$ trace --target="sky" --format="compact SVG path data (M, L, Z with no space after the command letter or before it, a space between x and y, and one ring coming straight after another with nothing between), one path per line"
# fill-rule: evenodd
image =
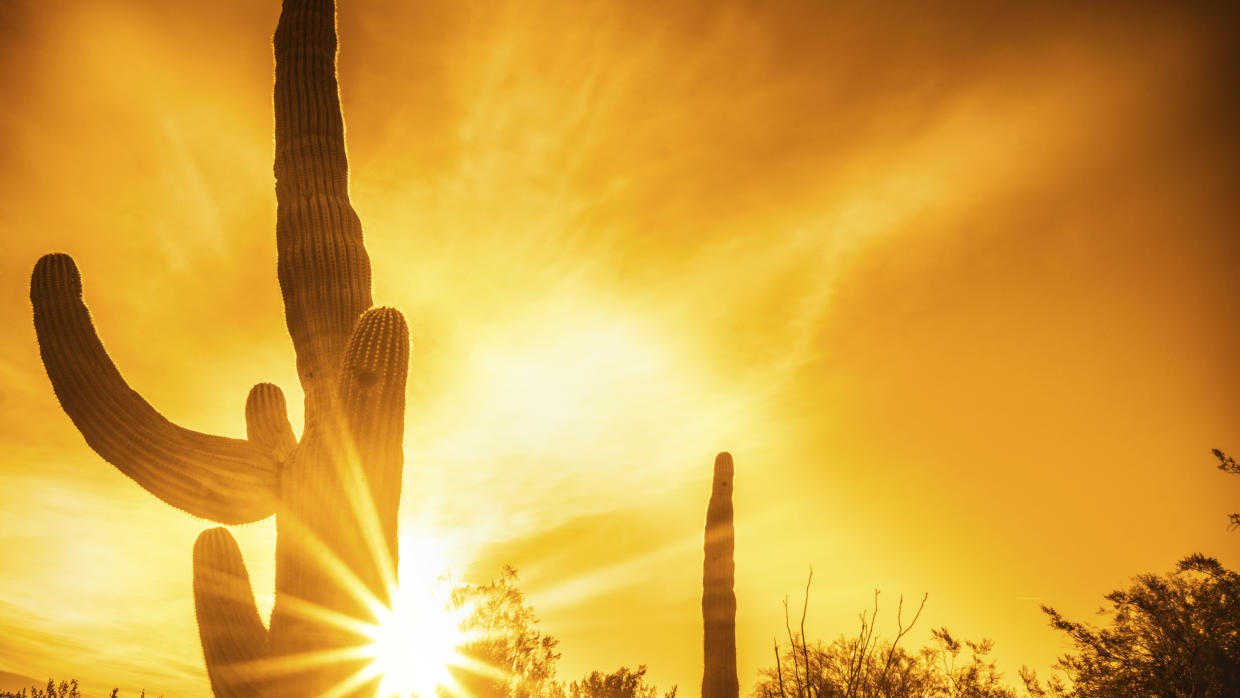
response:
M1240 509L1240 480L1215 471L1211 448L1240 452L1240 323L1235 23L1220 3L1049 3L633 2L355 0L340 7L340 77L353 191L373 266L375 302L403 310L412 332L401 527L407 549L434 550L455 581L484 583L512 564L545 632L560 639L562 678L646 663L655 683L696 695L701 679L701 536L715 451L735 455L738 666L746 692L783 631L783 598L798 603L812 567L807 631L826 640L852 631L880 588L879 633L894 635L896 600L929 597L910 646L944 625L960 637L994 639L999 667L1012 682L1023 663L1044 674L1067 646L1038 605L1089 620L1106 593L1197 550L1240 566L1240 532L1228 532L1226 514ZM191 544L208 523L161 503L92 453L59 407L39 361L28 301L29 270L44 252L73 254L99 335L130 384L173 422L201 431L242 437L244 395L258 381L281 385L300 429L300 393L275 272L270 44L278 3L0 0L0 319L0 671L80 679L94 695L115 687L190 698L210 695L192 615ZM274 523L234 526L263 610L272 607Z

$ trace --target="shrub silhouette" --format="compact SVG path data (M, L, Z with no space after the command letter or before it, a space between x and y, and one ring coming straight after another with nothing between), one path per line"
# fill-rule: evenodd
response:
M0 692L0 698L81 698L77 679L62 681L58 684L54 680L49 678L45 690L35 686L31 686L28 693L26 688L16 692L12 691L6 691ZM113 698L118 694L115 689L112 693Z
M777 648L779 665L764 669L752 696L759 698L1018 698L1018 690L1002 684L1002 678L990 656L994 644L987 640L977 642L957 639L944 627L932 631L932 643L914 652L899 646L899 639L887 640L872 637L869 644L861 646L856 637L839 637L829 644L809 641L796 634L789 646Z
M661 698L657 687L648 683L645 678L647 667L642 664L634 671L622 666L610 675L595 671L577 681L572 682L568 687L567 698ZM662 698L676 698L678 691L674 685Z
M0 698L82 698L77 679L63 680L58 683L49 678L46 687L42 689L36 686L18 691L0 691ZM118 698L120 689L113 689L108 698ZM146 694L144 689L140 694L138 698L145 698Z
M876 589L872 611L859 613L860 625L855 636L840 635L830 645L809 640L806 631L809 592L813 577L812 569L808 580L798 629L794 630L789 614L788 599L783 600L787 645L774 642L775 665L763 668L751 695L758 698L1017 698L1017 691L1002 684L1002 677L989 655L993 648L991 640L973 641L958 639L945 627L931 630L932 643L915 652L907 651L901 644L920 618L928 597L924 596L911 619L905 622L902 595L899 600L896 613L896 634L889 641L876 636L880 594ZM1037 681L1032 672L1022 667L1021 677L1027 684ZM962 656L967 647L968 660Z
M396 570L397 512L401 486L404 397L409 348L407 327L399 311L371 308L370 269L359 221L348 198L348 170L335 71L335 5L331 0L285 0L275 35L276 175L278 275L305 400L306 429L298 441L288 422L283 394L274 384L256 384L246 402L247 439L239 440L197 433L170 423L127 385L98 340L83 300L79 272L68 254L49 254L37 262L31 279L31 298L41 355L59 401L90 446L100 455L157 497L194 515L229 525L277 515L276 599L268 631L258 617L243 561L231 535L222 527L203 532L193 550L196 613L209 677L216 696L317 695L355 675L363 659L342 659L349 648L366 642L360 634L341 628L340 618L366 623L372 619L372 602L387 603Z

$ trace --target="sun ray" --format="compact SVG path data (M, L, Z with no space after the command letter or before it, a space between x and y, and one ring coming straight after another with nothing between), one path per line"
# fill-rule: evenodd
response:
M311 620L359 635L364 635L371 625L362 620L341 612L290 595L283 598L284 608L291 615L305 619Z
M338 698L349 695L356 689L373 680L374 676L367 667L359 670L343 680L324 693L320 694L319 698Z
M340 648L314 651L237 663L232 667L251 673L254 677L269 678L293 675L309 669L359 660L365 657L360 647Z
M299 543L311 549L321 567L325 571L343 588L368 607L374 607L382 602L357 574L321 539L304 523L287 513L280 523L296 529Z
M363 619L324 607L310 600L284 595L280 606L287 614L356 635L357 646L260 659L237 666L257 677L283 676L334 664L357 662L363 666L332 689L330 696L345 695L369 681L377 680L381 696L436 696L441 690L456 696L467 696L469 692L452 674L452 668L483 676L507 678L505 673L487 664L461 655L459 648L474 638L460 628L473 606L454 597L441 545L430 536L401 536L401 568L381 594L376 594L321 538L294 517L288 517L281 523L295 528L308 551L330 578L370 612ZM347 499L352 507L364 510L362 491L357 490ZM382 545L369 546L371 554L380 555ZM362 479L353 479L354 487L366 487Z
M442 555L432 537L408 536L401 539L400 587L389 590L390 604L375 603L371 609L377 622L363 629L363 634L371 640L361 651L370 660L366 675L371 678L380 677L379 695L405 697L414 695L429 698L443 690L452 695L468 694L451 673L454 666L478 673L487 669L487 665L463 657L459 649L471 639L461 626L473 608L455 597Z
M356 446L351 439L346 439L345 448L345 457L338 460L338 473L355 520L359 525L366 543L379 571L384 589L391 590L397 586L396 565L386 544L385 537L368 481L361 467L361 463Z

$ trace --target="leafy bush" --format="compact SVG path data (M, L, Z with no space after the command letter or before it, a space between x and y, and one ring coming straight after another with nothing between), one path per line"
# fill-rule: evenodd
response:
M1052 608L1043 606L1053 627L1068 634L1076 650L1060 659L1058 665L1072 683L1073 689L1053 688L1042 695L1111 698L1146 695L1218 698L1240 695L1240 574L1225 568L1218 560L1195 553L1181 560L1174 571L1166 575L1140 574L1128 589L1113 591L1105 597L1112 607L1102 612L1109 622L1103 627L1071 621Z

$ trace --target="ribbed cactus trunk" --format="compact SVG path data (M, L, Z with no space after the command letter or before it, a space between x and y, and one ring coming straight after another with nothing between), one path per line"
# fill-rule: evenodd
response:
M704 635L704 673L702 685L702 698L738 698L739 690L736 662L735 620L737 605L734 590L734 551L735 547L732 500L734 469L731 454L724 452L718 454L715 461L712 488L707 510L704 539L703 591L702 604Z
M285 0L275 36L276 185L278 274L305 400L305 429L299 441L289 425L283 393L272 384L254 386L245 405L247 439L230 439L193 432L171 424L126 384L98 339L81 296L80 277L71 257L56 253L40 259L31 278L31 297L41 354L58 399L88 443L101 456L159 498L194 515L230 525L277 515L276 599L269 630L261 623L238 548L225 528L210 529L200 536L193 550L195 602L201 640L213 691L221 698L374 694L374 680L365 677L358 647L368 640L358 629L373 622L373 603L389 603L397 562L397 512L401 487L404 396L409 352L408 330L399 311L371 307L370 267L358 218L349 202L347 162L335 70L336 43L335 6L331 0Z

